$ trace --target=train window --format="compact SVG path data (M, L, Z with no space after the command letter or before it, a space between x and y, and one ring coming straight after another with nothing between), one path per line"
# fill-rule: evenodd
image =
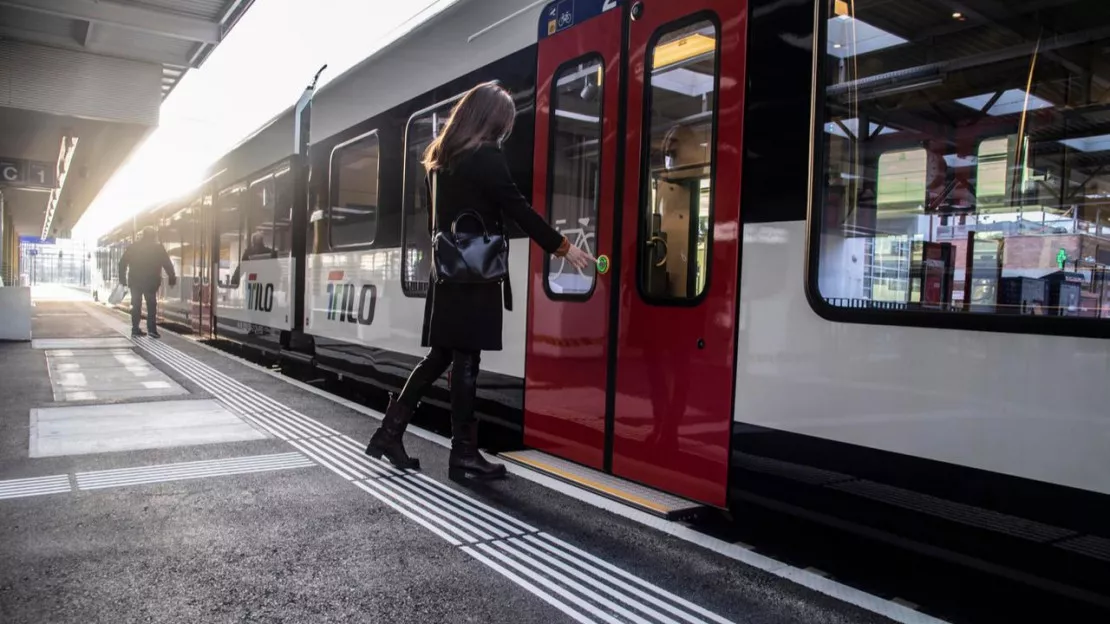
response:
M596 55L566 66L556 77L553 86L548 181L548 214L551 224L575 244L592 254L596 253L596 231L598 218L603 101L601 89L603 82L603 60ZM552 298L587 296L594 289L595 268L592 264L584 270L576 270L563 259L548 258L547 289Z
M292 225L293 203L292 174L290 176L290 168L287 164L278 168L274 175L273 184L274 206L273 249L279 257L289 256L292 251Z
M426 189L424 168L422 163L424 152L444 127L456 102L461 98L461 94L411 116L406 129L403 216L402 290L407 296L420 297L426 296L431 268L431 241L428 229L430 200Z
M243 257L247 244L245 230L246 217L245 202L249 189L246 184L237 184L220 191L216 200L217 210L216 223L219 239L217 284L228 288L233 285L232 277Z
M276 202L274 177L272 173L250 182L247 200L246 227L243 237L244 250L242 260L257 260L270 259L275 256L275 208Z
M1066 0L1036 7L1009 2L1002 12L984 9L974 16L955 14L947 0L921 0L910 18L898 3L851 3L823 0L826 11L819 121L816 146L824 170L815 176L811 290L830 312L850 307L852 319L892 323L891 314L946 320L941 325L1044 331L1045 324L1019 321L971 322L972 314L1110 318L1110 292L1103 279L1110 261L1110 129L1105 112L1110 101L1110 71L1103 35L1110 24L1110 14L1083 0Z
M655 36L646 88L645 122L644 187L641 192L639 285L645 299L673 303L696 299L706 290L714 171L714 133L717 98L718 43L716 26L707 20L679 28L668 27Z
M331 201L328 215L331 247L336 248L371 245L376 237L378 224L379 138L376 130L337 146L332 150L330 168L330 189Z

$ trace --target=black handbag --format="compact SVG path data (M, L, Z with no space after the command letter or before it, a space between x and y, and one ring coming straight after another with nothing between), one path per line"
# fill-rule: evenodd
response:
M464 211L455 218L448 231L440 230L437 223L437 174L431 175L433 223L432 256L435 283L477 284L500 283L508 279L508 241L503 232L490 232L480 214L474 211ZM476 221L480 228L480 233L459 232L459 223L467 219Z

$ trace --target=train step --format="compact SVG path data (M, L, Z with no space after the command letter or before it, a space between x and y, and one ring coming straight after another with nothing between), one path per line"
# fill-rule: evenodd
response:
M645 512L671 520L686 518L695 515L706 508L704 505L685 499L547 454L537 450L523 450L502 453L497 456L506 461L526 467L548 476L571 484L596 494L628 505Z

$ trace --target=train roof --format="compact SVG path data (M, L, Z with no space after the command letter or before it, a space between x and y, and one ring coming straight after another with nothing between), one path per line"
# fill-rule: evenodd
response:
M320 88L314 96L312 115L312 142L320 141L474 70L536 43L537 33L536 25L544 4L528 0L457 0L438 13L404 33ZM290 105L239 142L207 169L206 178L216 177L229 184L294 155L294 106ZM133 218L142 220L178 198L169 202L162 201L143 210ZM129 222L115 228L131 227Z

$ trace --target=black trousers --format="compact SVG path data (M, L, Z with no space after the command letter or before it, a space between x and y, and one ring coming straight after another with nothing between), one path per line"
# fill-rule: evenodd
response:
M147 304L147 325L148 331L153 332L156 328L157 303L156 299L157 293L157 288L150 290L145 290L131 289L131 306L132 330L140 330L142 307L142 302L145 297Z
M451 367L451 407L453 436L458 440L469 435L466 430L474 421L474 407L476 396L476 384L480 361L480 352L455 350L434 346L429 353L415 368L408 379L397 401L412 411L430 386Z

